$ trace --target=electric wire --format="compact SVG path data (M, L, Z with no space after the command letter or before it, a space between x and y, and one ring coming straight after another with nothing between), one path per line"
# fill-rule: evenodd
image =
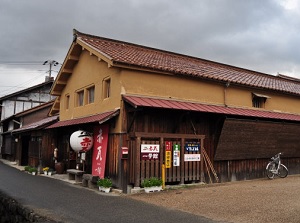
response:
M38 83L36 83L38 79L42 78L41 74L41 70L34 70L36 69L29 70L23 69L25 70L18 70L18 68L13 69L10 68L15 67L17 67L26 65L27 66L43 66L44 61L10 61L0 60L0 72L5 74L2 76L6 75L13 75L19 73L23 73L21 74L28 73L35 74L39 71L39 74L24 82L13 86L8 86L0 85L0 97L2 97L23 89L36 85ZM50 72L50 70L46 70L48 71L43 71L43 75ZM59 72L55 70L51 70L52 73L57 73ZM63 64L56 62L59 67ZM5 88L7 89L2 89Z

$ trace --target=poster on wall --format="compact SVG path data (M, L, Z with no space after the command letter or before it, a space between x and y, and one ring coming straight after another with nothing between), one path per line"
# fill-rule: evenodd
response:
M141 159L144 160L159 160L159 144L141 144Z
M180 145L178 144L174 144L173 147L173 166L180 166Z
M100 125L94 127L94 135L93 133L94 139L93 155L92 162L92 175L95 176L99 176L100 178L104 178L105 171L106 157L107 150L108 136L109 126L107 125Z

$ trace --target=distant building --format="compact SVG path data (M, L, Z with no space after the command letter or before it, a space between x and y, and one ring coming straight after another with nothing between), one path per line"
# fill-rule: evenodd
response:
M49 93L54 79L50 79L45 82L11 94L4 96L0 98L0 118L1 116L0 125L0 133L1 135L0 140L1 150L1 154L3 158L12 159L14 160L15 154L14 140L11 133L14 130L19 128L23 125L22 121L15 117L15 113L16 114L35 107L55 99L55 96L51 96Z

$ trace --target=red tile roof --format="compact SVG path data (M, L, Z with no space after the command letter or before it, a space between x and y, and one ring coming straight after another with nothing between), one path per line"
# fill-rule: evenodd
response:
M221 106L214 105L210 105L198 103L185 101L180 101L168 99L155 98L143 97L137 96L123 95L124 100L131 104L132 106L137 107L151 107L169 109L187 110L191 111L212 113L229 115L249 117L255 117L271 119L276 119L294 121L300 121L300 115L268 111L265 111L253 109L237 108Z
M74 125L89 123L96 122L103 123L106 121L119 114L119 110L117 110L113 111L105 112L100 114L84 117L75 119L60 121L46 128L48 129Z
M204 78L226 82L280 91L298 95L300 95L300 82L279 76L275 76L223 64L202 59L175 53L147 47L135 44L105 38L82 33L75 30L75 34L78 42L81 42L86 44L110 60L113 66L127 66L147 69L181 75L194 76L192 77Z

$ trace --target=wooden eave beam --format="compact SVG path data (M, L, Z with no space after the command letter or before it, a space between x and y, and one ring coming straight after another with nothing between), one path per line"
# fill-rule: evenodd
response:
M64 80L57 80L56 84L59 85L66 85L67 84L67 80L62 81Z
M58 96L62 95L61 94L61 91L57 91L53 90L51 93L51 95Z
M68 60L79 61L79 57L74 55L69 55L68 58Z
M73 69L65 69L65 68L60 72L66 74L70 74L71 75L73 71Z

